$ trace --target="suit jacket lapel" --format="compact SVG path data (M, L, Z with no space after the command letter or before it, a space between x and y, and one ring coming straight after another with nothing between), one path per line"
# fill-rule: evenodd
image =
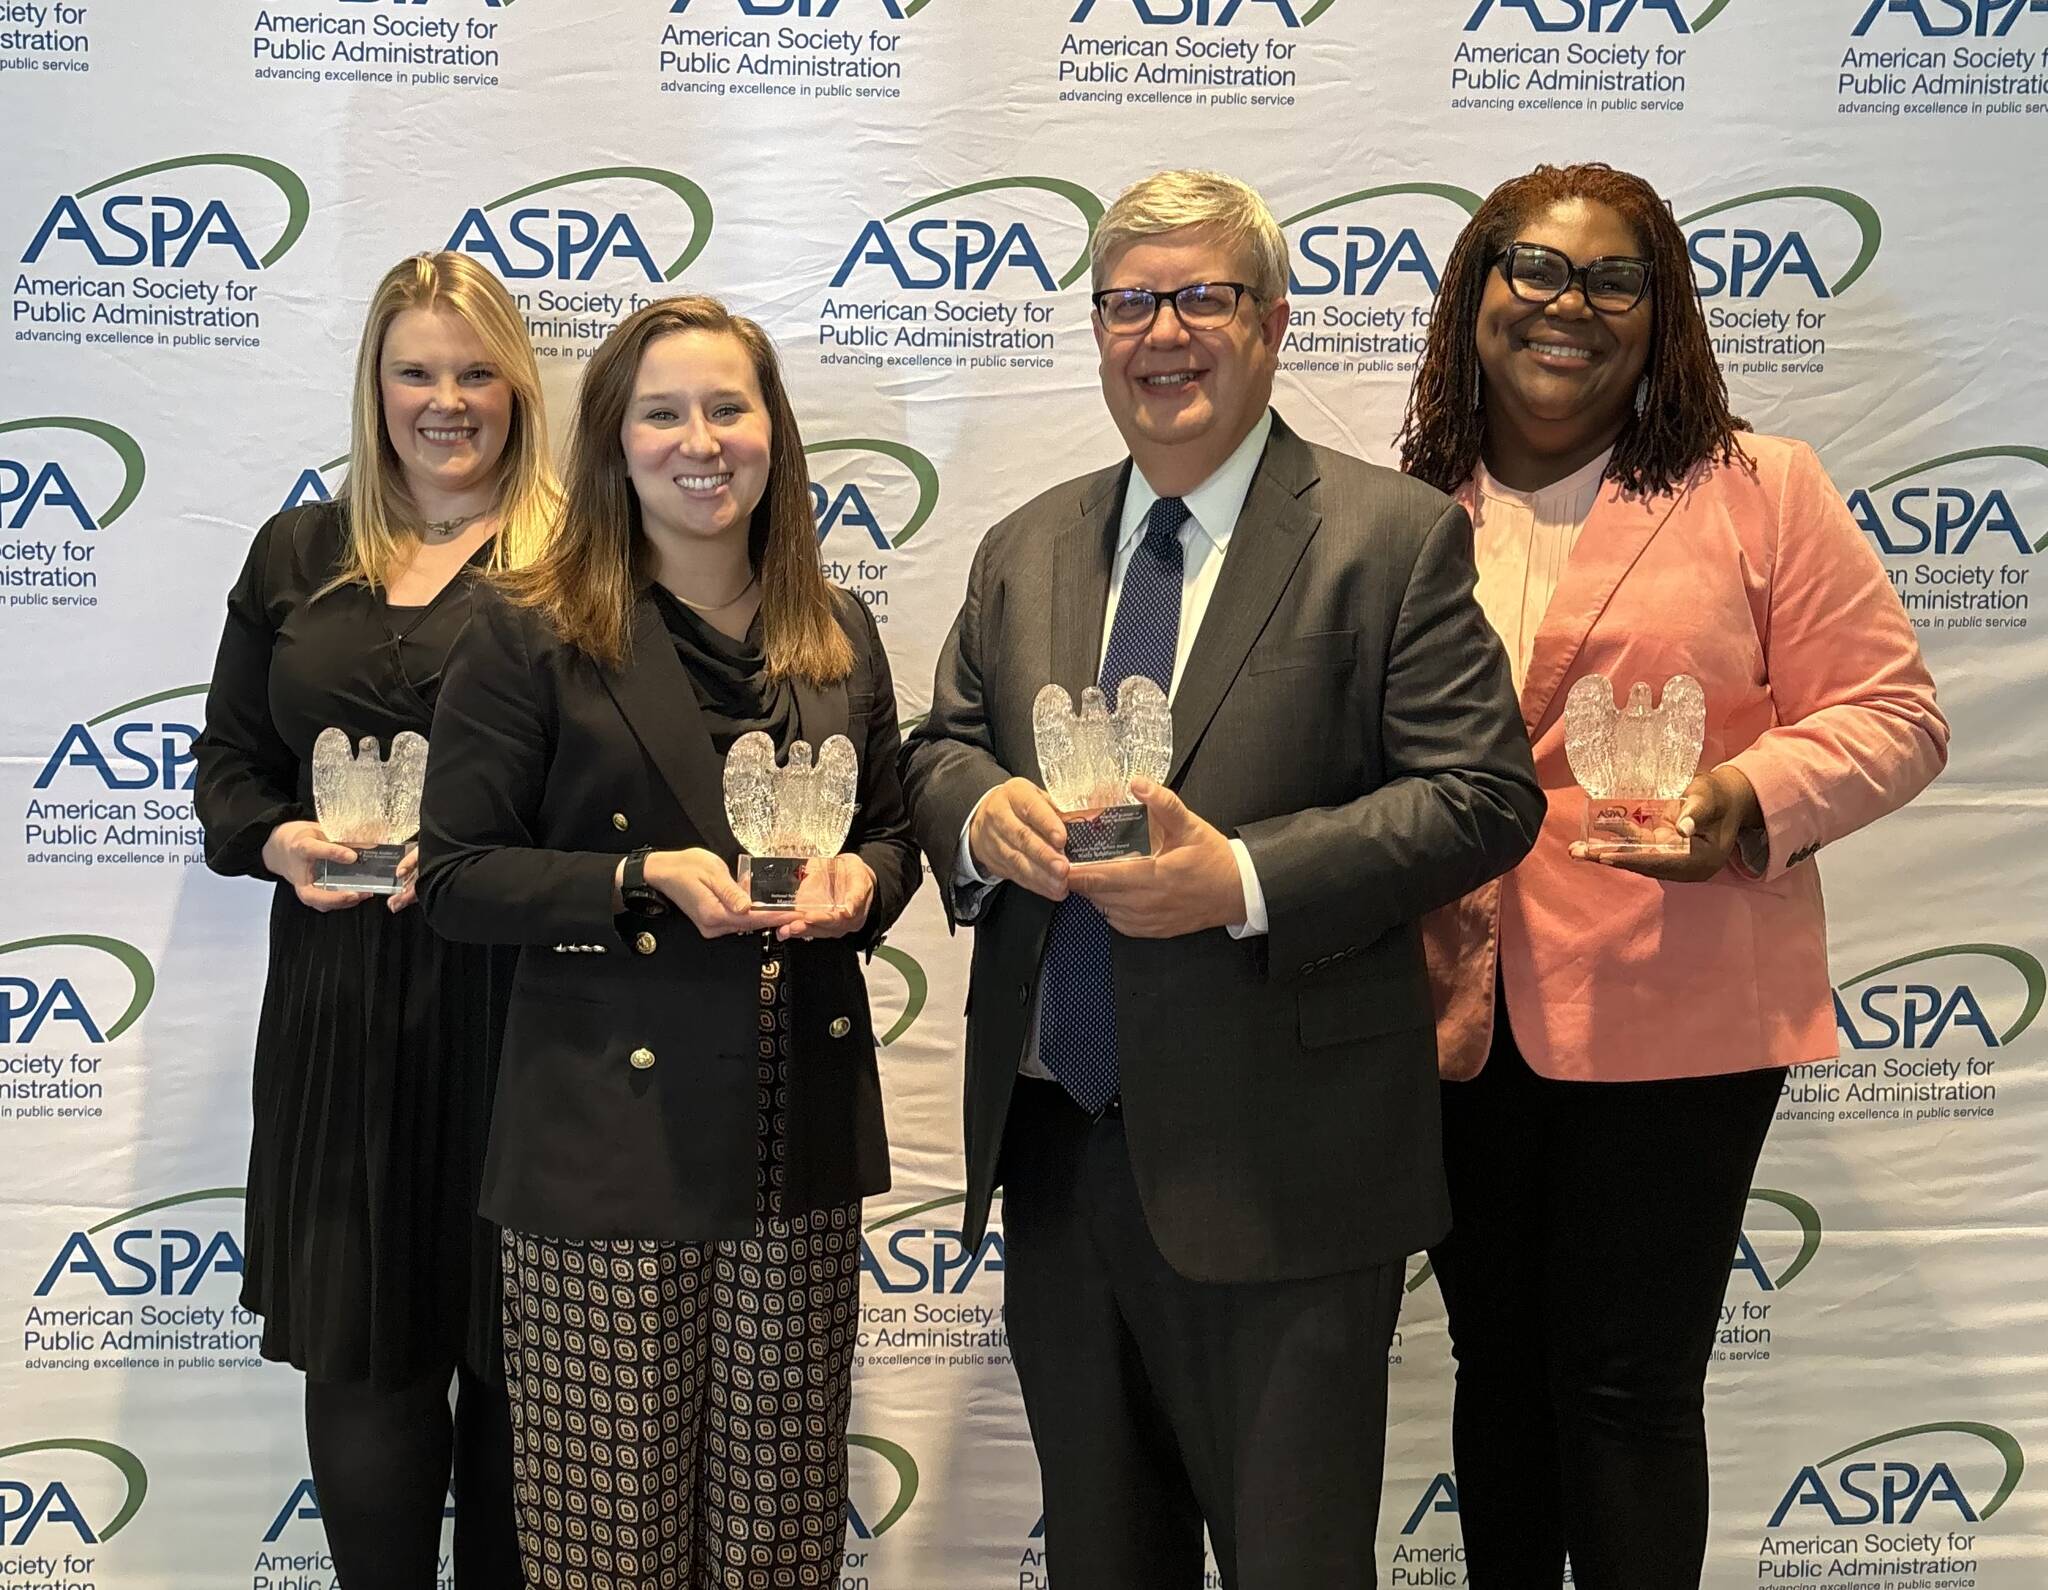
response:
M642 592L634 607L630 659L624 671L600 673L625 719L696 830L703 846L723 856L736 856L738 848L724 814L723 771L693 689L652 597Z
M847 734L849 725L849 699L847 682L842 680L822 687L797 679L794 689L798 704L801 735L815 753L831 736Z
M1626 496L1615 482L1605 483L1572 551L1536 635L1520 699L1526 730L1535 738L1587 636L1620 583L1666 521L1683 493L1643 497Z
M1277 419L1229 544L1221 569L1172 703L1174 751L1168 783L1179 781L1188 760L1274 610L1320 522L1320 515L1303 498L1319 477L1310 448Z
M1122 468L1104 471L1085 483L1078 515L1050 543L1052 610L1051 641L1052 681L1065 688L1078 707L1081 690L1098 682L1114 545L1130 468L1128 462Z

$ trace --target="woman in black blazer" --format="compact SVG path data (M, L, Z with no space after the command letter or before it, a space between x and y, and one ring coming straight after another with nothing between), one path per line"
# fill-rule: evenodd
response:
M570 447L565 518L546 557L509 577L473 627L439 700L423 814L420 894L432 926L452 939L520 945L481 1207L505 1229L506 1369L516 1435L521 1549L531 1584L578 1569L593 1590L673 1584L837 1584L843 1537L846 1426L857 1315L859 1200L889 1186L872 1021L857 952L871 951L921 881L896 771L899 736L889 666L866 606L822 577L800 434L766 334L707 298L675 298L637 310L605 340L584 375ZM735 737L757 730L778 745L849 735L861 762L842 908L823 920L754 913L732 873L738 849L722 808L722 760Z

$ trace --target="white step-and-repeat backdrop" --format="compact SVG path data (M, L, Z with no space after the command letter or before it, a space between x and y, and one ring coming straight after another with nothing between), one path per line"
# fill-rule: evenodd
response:
M267 893L201 867L190 752L227 586L258 523L337 484L353 343L370 286L403 253L452 246L491 263L527 311L559 428L581 361L623 310L680 288L717 292L779 337L812 453L822 553L881 619L907 715L918 714L978 536L1012 504L1120 451L1097 394L1083 292L1090 225L1123 184L1164 164L1216 164L1260 186L1292 240L1296 331L1276 401L1308 436L1385 460L1449 242L1487 188L1541 160L1601 158L1649 175L1683 220L1728 378L1749 421L1818 447L1917 621L1956 731L1952 769L1911 811L1827 853L1842 1054L1789 1092L1751 1204L1710 1388L1716 1495L1710 1584L2038 1590L2048 1579L2047 875L2037 562L2048 541L2047 0L184 0L0 0L0 251L6 274L0 465L0 1587L307 1590L333 1582L299 1428L299 1377L257 1359L258 1324L237 1308L250 1053ZM1046 1584L1034 1467L1000 1324L1002 1238L962 1250L958 1102L965 940L947 937L928 889L875 967L897 1186L869 1207L848 1588L1026 1590ZM1389 1586L1463 1585L1442 1307L1418 1260L1395 1357L1380 1553Z

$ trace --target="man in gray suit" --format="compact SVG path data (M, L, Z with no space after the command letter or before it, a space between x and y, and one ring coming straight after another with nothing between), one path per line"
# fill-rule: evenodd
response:
M1104 396L1131 458L1047 491L986 534L938 668L930 714L903 752L914 825L955 922L976 928L966 1038L967 1241L979 1241L996 1184L1005 1186L1006 1320L1043 1481L1047 1554L1061 1590L1194 1590L1206 1523L1226 1585L1251 1590L1371 1587L1385 1425L1387 1356L1408 1256L1445 1233L1432 1008L1416 919L1511 867L1532 845L1544 808L1502 649L1475 603L1470 527L1465 512L1423 484L1299 439L1267 406L1289 318L1285 242L1268 209L1246 185L1207 172L1168 172L1139 183L1111 206L1093 241L1094 324ZM1072 695L1143 672L1169 690L1175 747L1165 785L1139 784L1155 847L1148 858L1070 866L1061 816L1034 781L1033 698L1049 680Z

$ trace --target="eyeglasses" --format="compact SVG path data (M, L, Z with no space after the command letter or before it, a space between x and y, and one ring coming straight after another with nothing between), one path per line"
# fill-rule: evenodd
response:
M1163 304L1170 301L1182 326L1190 330L1213 329L1231 322L1242 297L1253 293L1249 284L1234 282L1201 282L1162 292L1139 288L1114 288L1094 293L1091 300L1106 329L1116 335L1137 335L1149 333Z
M1513 294L1524 301L1541 304L1553 303L1576 283L1589 307L1602 314L1621 315L1633 309L1646 294L1651 274L1651 261L1629 256L1604 256L1577 267L1564 252L1542 245L1516 241L1494 259Z

